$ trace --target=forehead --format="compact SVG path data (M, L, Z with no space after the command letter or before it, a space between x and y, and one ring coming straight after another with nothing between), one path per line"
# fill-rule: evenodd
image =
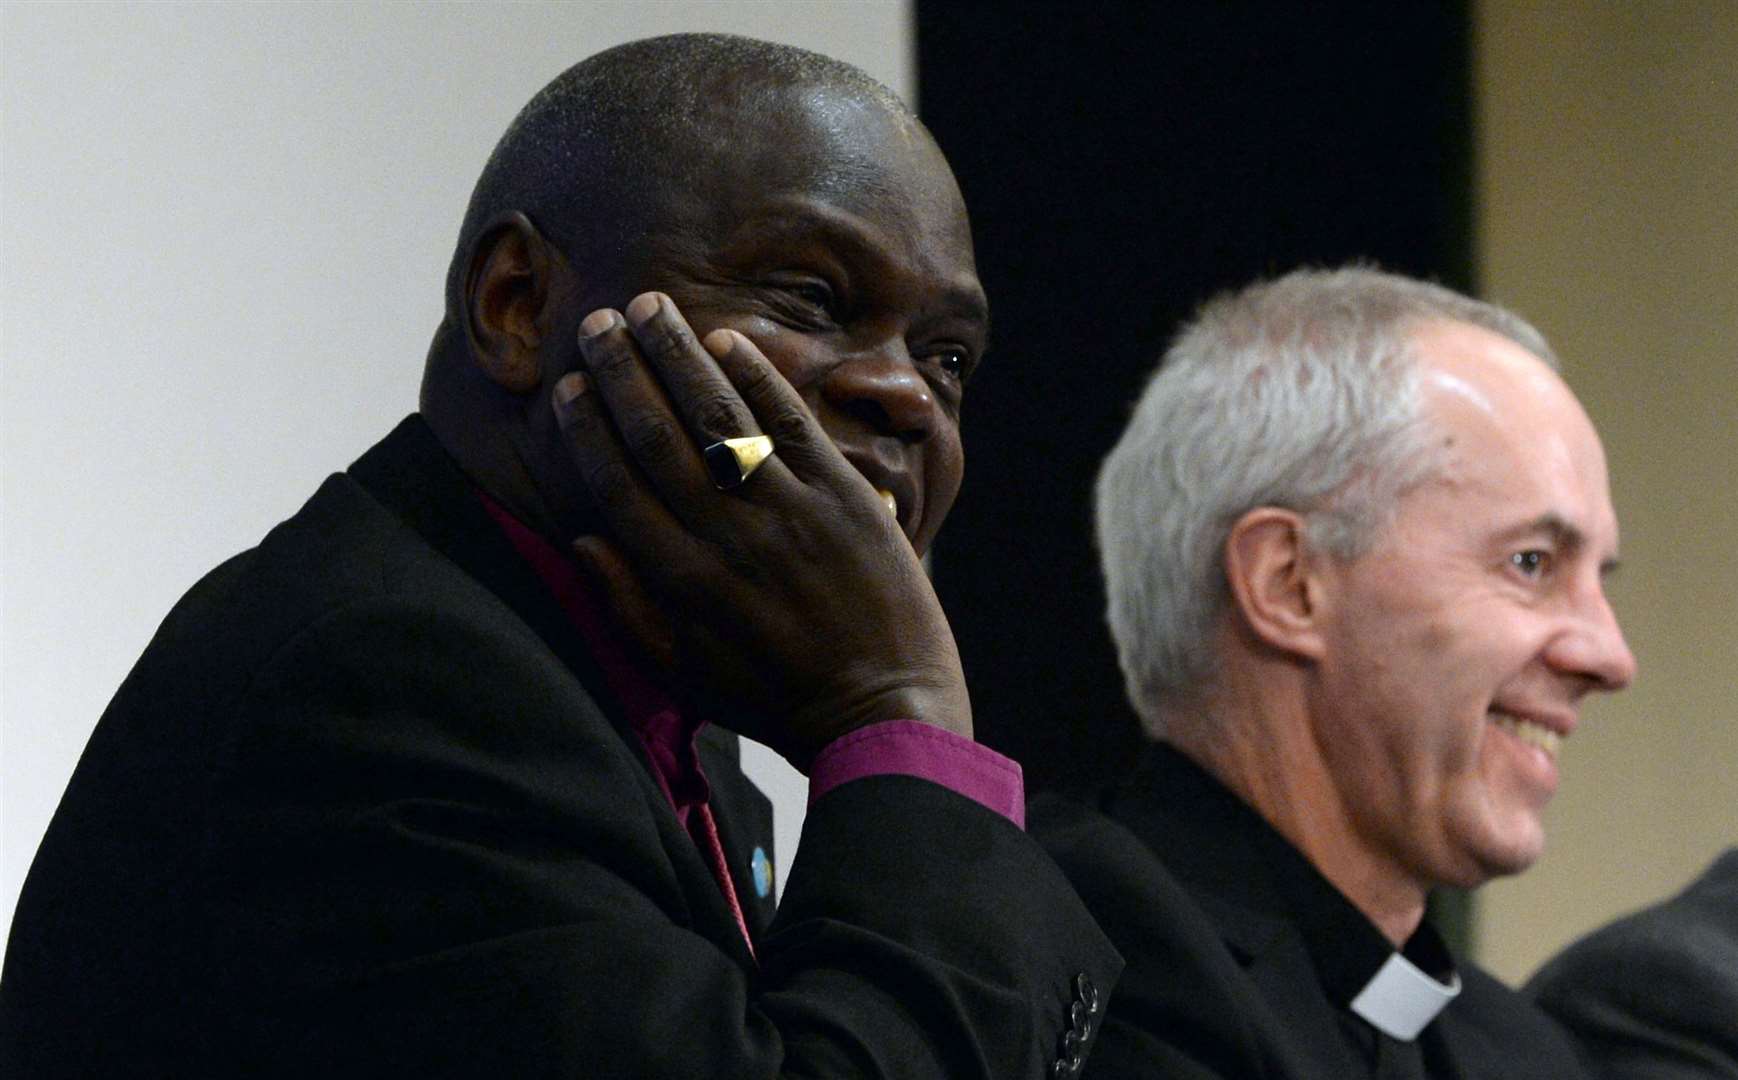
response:
M1414 334L1425 416L1442 457L1441 476L1407 501L1435 504L1464 527L1498 529L1533 520L1565 523L1600 547L1615 550L1617 529L1609 492L1603 449L1593 425L1563 380L1536 356L1496 333L1469 324L1439 321L1423 324Z
M696 131L695 164L707 172L696 188L692 216L705 221L705 231L713 238L728 236L753 219L772 217L793 225L793 208L807 206L836 224L851 222L881 246L944 276L975 273L969 222L956 182L940 150L919 122L865 93L824 86L797 86L760 89L753 100L719 100Z

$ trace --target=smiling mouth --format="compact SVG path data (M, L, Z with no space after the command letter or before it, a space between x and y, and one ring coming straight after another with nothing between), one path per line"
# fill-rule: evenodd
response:
M1508 714L1492 711L1489 718L1497 727L1526 744L1537 748L1554 761L1557 757L1563 737L1560 733L1535 722Z
M843 452L847 462L869 482L881 504L908 539L915 539L916 517L921 513L922 499L921 490L904 467L905 461L888 460L888 449L873 447L867 449L857 448Z

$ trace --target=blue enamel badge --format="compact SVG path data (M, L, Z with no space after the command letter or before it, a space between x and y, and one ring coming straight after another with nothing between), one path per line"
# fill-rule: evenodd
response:
M765 899L772 890L774 878L772 863L764 848L757 845L752 853L751 864L754 884L758 897Z

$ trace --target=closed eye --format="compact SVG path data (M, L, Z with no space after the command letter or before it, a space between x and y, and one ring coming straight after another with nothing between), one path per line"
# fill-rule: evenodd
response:
M774 319L793 328L808 331L824 331L837 327L841 318L839 293L824 279L808 274L779 274L763 280L757 289L758 301Z
M780 286L790 296L823 311L832 311L835 298L833 290L823 282L810 280L803 280L784 284Z
M769 300L793 306L833 313L840 302L840 292L829 278L812 270L788 269L768 273L760 278L759 285Z

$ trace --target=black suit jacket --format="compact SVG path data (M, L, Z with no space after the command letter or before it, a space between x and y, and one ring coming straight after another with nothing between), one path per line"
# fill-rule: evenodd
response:
M1704 875L1674 898L1616 922L1571 945L1533 977L1527 990L1567 1027L1583 1051L1592 1073L1610 1080L1738 1080L1738 848L1723 854Z
M1121 964L1052 863L1004 818L935 784L899 776L846 783L812 806L778 917L756 910L758 963L752 959L709 871L648 770L571 626L419 419L414 416L252 549L210 573L172 612L96 728L20 896L0 992L0 1072L7 1076L763 1076L768 1074L1035 1077L1057 1057L1083 979L1107 992ZM766 841L764 803L715 744L705 758L740 895L752 901L746 853Z
M1082 801L1046 797L1034 803L1029 827L1061 865L1128 963L1086 1075L1096 1077L1354 1079L1360 1076L1571 1079L1583 1075L1562 1032L1521 997L1470 965L1459 966L1463 991L1411 1044L1381 1034L1347 1008L1392 950L1371 923L1253 810L1173 748L1152 745L1127 783Z

